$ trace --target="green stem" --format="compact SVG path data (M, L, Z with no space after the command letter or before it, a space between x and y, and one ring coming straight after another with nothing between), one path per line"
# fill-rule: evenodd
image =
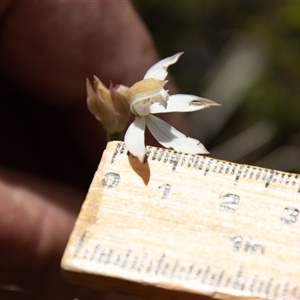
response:
M123 136L122 132L116 132L114 133L107 133L107 141L111 141L116 140L122 141L123 140Z

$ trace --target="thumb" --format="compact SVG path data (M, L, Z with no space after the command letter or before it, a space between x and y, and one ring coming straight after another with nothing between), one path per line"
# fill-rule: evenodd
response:
M8 7L8 6L11 1L9 0L2 0L0 3L0 17L2 16Z

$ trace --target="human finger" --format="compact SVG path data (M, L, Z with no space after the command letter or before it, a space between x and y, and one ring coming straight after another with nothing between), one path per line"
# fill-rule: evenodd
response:
M0 32L0 59L1 71L11 78L18 84L28 89L40 98L55 102L81 100L85 97L85 78L95 74L107 84L110 79L117 83L121 83L129 85L142 76L147 67L155 61L157 56L152 40L146 28L129 1L114 2L100 1L78 2L57 1L51 2L47 1L38 3L18 1L11 3L2 20Z
M57 184L50 184L26 175L2 169L0 173L0 197L1 201L0 212L0 289L0 298L11 299L73 299L77 297L87 299L102 299L100 294L86 289L65 284L59 273L60 260L80 206L81 193L69 189Z

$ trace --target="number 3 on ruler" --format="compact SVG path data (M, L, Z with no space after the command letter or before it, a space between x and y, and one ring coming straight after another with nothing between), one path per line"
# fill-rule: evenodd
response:
M286 217L281 217L281 221L287 224L291 224L296 222L297 221L297 217L299 213L299 210L293 207L286 207L284 210L285 214L289 215Z

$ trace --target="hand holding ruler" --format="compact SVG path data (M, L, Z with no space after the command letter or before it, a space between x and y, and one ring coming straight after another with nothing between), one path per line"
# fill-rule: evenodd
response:
M198 299L202 295L219 299L300 299L300 180L299 175L218 160L204 156L179 153L171 150L147 146L147 163L141 164L138 160L127 153L124 143L115 141L108 143L65 251L61 264L63 277L69 282L89 286L96 289L121 292L147 299Z

